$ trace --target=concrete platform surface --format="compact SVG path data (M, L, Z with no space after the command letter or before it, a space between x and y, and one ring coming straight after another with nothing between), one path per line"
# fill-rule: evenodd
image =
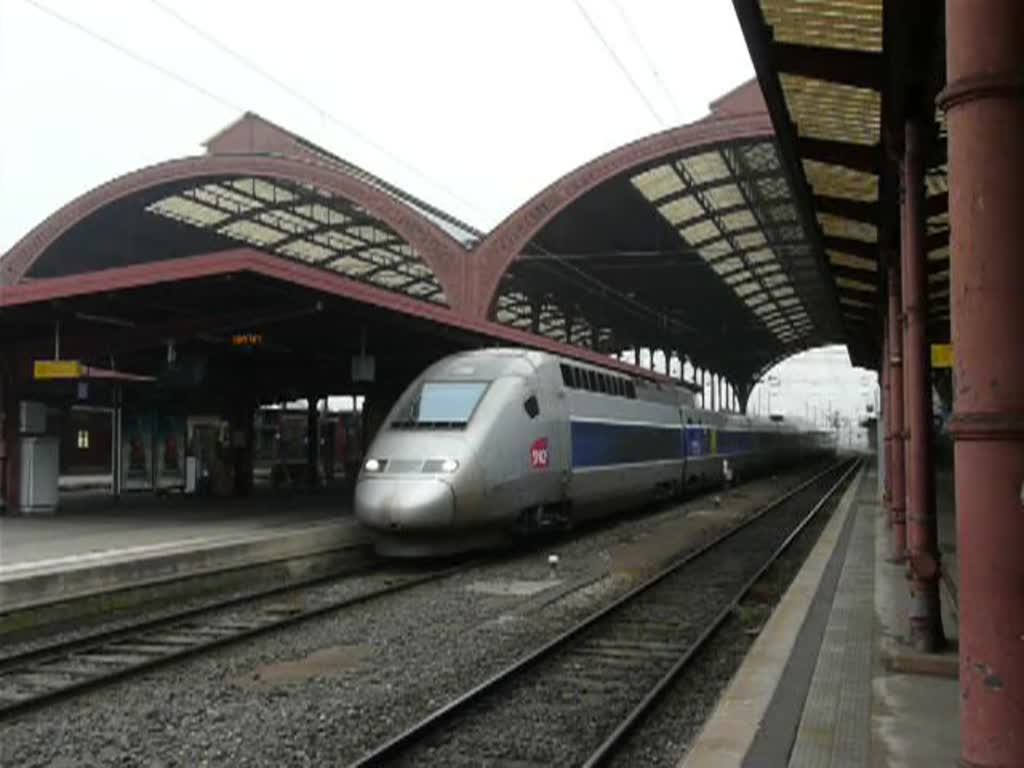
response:
M788 590L682 764L688 768L743 766L897 766L904 767L956 765L959 754L958 683L956 679L956 624L949 593L943 595L944 620L952 650L920 659L906 649L908 591L904 567L886 562L888 531L878 499L876 470L869 463L862 478L850 488L806 563ZM949 498L941 503L947 526L953 516Z
M367 535L337 498L312 496L292 499L255 498L226 503L221 500L127 498L115 505L95 499L78 505L68 505L54 516L24 517L0 517L0 613L172 580L321 554L366 545Z

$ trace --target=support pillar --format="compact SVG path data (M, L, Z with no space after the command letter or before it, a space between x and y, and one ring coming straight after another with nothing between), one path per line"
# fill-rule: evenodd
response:
M881 388L881 411L879 424L883 431L883 440L880 447L883 453L881 464L883 478L882 497L883 508L887 511L886 521L888 528L892 527L891 507L892 491L891 483L892 479L891 463L892 449L891 402L891 389L889 377L889 366L888 362L890 357L888 319L883 317L882 359L880 372Z
M1024 358L1020 339L1024 323L1024 224L1024 46L1024 4L1016 0L946 0L947 88L939 100L948 115L949 143L953 345L955 365L953 433L958 517L961 750L962 764L971 768L1024 765L1024 556Z
M718 399L718 378L717 374L712 373L711 378L711 394L712 410L717 412L719 404Z
M891 521L891 533L890 562L900 562L906 557L906 484L904 450L904 410L902 352L902 325L900 319L900 307L901 295L898 268L890 265L888 272L888 304L889 364L891 451L889 466L891 479L889 516Z
M318 397L312 395L307 398L307 478L309 485L314 487L318 485L319 473L319 413L317 406Z
M910 586L912 599L910 609L910 642L918 651L933 652L945 646L939 590L940 563L935 505L934 474L931 445L931 419L930 350L927 334L928 305L927 286L927 255L925 250L924 167L922 126L918 119L909 119L906 124L903 172L905 188L905 246L902 250L903 278L903 306L906 329L904 356L905 395L907 404L906 425L909 435L907 526Z
M0 512L12 514L18 510L18 478L20 470L18 463L17 419L18 421L17 404L13 383L5 374L4 370L0 367Z

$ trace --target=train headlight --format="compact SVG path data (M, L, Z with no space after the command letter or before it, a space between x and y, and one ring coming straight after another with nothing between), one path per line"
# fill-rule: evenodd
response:
M454 459L449 458L442 461L440 467L442 472L448 473L452 473L456 471L459 465L458 461Z
M382 471L385 463L375 458L369 458L364 464L364 468L367 472L374 473Z

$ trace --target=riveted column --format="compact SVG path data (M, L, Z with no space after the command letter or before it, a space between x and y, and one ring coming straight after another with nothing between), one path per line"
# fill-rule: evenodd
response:
M890 266L888 272L888 306L889 310L887 326L889 338L889 364L891 452L889 466L891 478L890 485L890 498L891 542L889 561L894 562L903 561L906 551L906 484L904 452L904 409L902 355L902 324L900 318L901 291L897 266Z
M918 651L936 651L944 646L939 590L940 559L938 553L931 438L931 420L930 349L927 336L928 299L927 294L927 262L925 249L924 172L921 124L916 118L906 122L904 174L905 196L904 247L902 251L903 279L902 293L905 326L904 375L906 407L905 427L909 434L907 444L908 455L907 536L911 596L910 615L910 642Z
M879 425L882 430L883 439L879 447L883 452L881 464L883 476L882 499L883 506L886 511L886 520L888 528L892 526L891 503L891 468L890 464L892 448L890 395L891 391L889 380L889 346L888 321L886 316L883 320L882 357L880 369L881 393L881 410Z
M938 103L947 111L949 135L952 336L954 360L954 414L951 427L955 442L955 465L958 518L961 757L964 766L1024 766L1024 480L1024 210L1024 5L1019 0L946 0L947 86Z

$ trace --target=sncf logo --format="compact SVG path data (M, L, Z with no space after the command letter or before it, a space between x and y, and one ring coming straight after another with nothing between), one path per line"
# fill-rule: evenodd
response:
M545 436L534 441L530 448L530 459L531 467L539 469L546 468L549 463L549 455L548 440Z

